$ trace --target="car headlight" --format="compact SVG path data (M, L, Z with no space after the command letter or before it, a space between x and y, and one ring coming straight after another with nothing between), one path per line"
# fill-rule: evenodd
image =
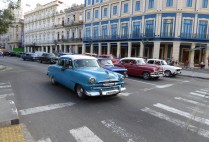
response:
M125 76L123 76L121 78L123 82L125 80Z
M89 83L93 84L93 82L94 84L96 80L95 79L95 78L90 78L89 81Z

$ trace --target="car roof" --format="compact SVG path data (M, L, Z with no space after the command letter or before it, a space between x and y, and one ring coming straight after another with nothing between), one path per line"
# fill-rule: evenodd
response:
M161 59L146 59L148 60L152 60L159 61L164 61Z
M72 60L83 59L97 59L95 57L83 55L64 55L60 57L63 58L71 58Z
M110 60L112 59L106 58L99 57L96 59L101 60Z
M143 59L144 60L143 58L133 57L127 57L120 59L122 60L126 59L133 60L139 60Z

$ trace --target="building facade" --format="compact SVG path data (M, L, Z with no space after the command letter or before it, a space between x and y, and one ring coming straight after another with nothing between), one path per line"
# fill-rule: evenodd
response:
M120 58L125 57L131 57L158 58L168 60L173 59L183 65L188 59L190 67L198 66L201 61L206 62L206 68L208 68L209 46L209 38L208 34L209 30L209 4L208 0L102 0L85 0L84 17L85 15L83 31L84 29L83 48L83 52L88 52L100 54L112 54L115 56Z

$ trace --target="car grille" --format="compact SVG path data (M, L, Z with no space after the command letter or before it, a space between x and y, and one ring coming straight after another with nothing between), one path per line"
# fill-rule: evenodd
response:
M178 71L182 71L179 69L175 70Z

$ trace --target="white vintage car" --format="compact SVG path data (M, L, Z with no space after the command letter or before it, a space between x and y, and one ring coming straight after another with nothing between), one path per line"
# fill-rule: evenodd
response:
M148 59L147 62L149 64L155 64L163 67L164 75L164 76L168 77L171 76L175 76L179 74L181 74L181 72L182 68L174 66L168 65L166 61L165 60L157 59Z

